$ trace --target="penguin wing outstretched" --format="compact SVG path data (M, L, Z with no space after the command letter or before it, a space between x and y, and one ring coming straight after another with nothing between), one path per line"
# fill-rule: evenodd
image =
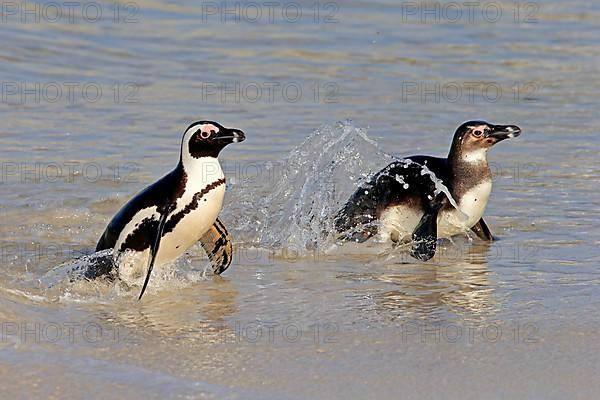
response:
M209 230L201 237L200 242L212 264L214 273L219 275L225 271L230 266L232 259L232 245L231 238L225 226L218 217L215 222Z

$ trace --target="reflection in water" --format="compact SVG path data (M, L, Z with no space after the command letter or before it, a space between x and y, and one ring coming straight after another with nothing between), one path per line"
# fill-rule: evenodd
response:
M237 312L237 301L238 293L235 287L228 279L220 277L213 278L176 291L168 290L157 293L142 302L136 302L133 298L121 300L116 308L114 304L108 304L99 310L90 310L101 321L113 323L136 330L141 329L140 334L152 337L161 337L167 340L171 339L205 343L224 342L225 338L232 334L233 328L228 325L227 318Z
M383 290L377 289L367 294L362 293L360 308L367 314L373 313L393 320L421 318L445 319L449 315L456 315L466 319L479 319L491 317L496 309L493 287L490 283L488 266L486 260L491 250L490 243L477 243L469 246L459 246L466 251L452 249L456 244L446 245L430 263L413 263L405 250L396 250L387 256L387 261L382 268L375 268L367 273L347 274L352 280L368 280L386 284ZM373 315L367 315L367 320L377 318ZM450 249L453 254L450 259Z
M102 331L111 332L117 327L123 328L125 332L136 332L136 336L159 337L165 340L173 339L204 343L223 342L232 335L233 329L227 319L238 311L239 294L234 284L227 278L219 276L211 276L207 279L191 275L183 277L173 272L170 277L156 276L160 288L142 301L137 301L138 287L129 287L122 282L99 279L93 281L81 280L69 281L68 277L58 281L49 279L54 283L50 286L39 283L22 290L1 288L4 297L14 297L14 303L10 303L20 310L19 314L24 315L31 306L36 307L43 303L47 308L70 310L68 319L80 322L80 324L91 323L99 324ZM37 315L29 319L34 322L44 323L51 316ZM11 319L7 317L2 320L20 322L20 318L15 317ZM4 312L0 316L7 315L8 308L3 306Z

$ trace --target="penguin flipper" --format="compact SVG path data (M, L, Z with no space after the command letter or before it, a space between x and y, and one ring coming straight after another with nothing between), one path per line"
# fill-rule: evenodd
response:
M213 267L213 272L218 275L222 273L230 266L232 259L232 245L231 238L225 226L218 217L215 222L209 230L201 237L200 242L211 262Z
M490 241L490 242L495 240L490 230L482 217L471 229L480 239L486 241Z
M445 193L439 193L430 204L427 204L425 211L412 235L412 241L411 256L422 261L427 261L435 255L437 243L437 219L439 210L448 202Z
M437 219L438 211L433 209L427 211L422 217L418 225L415 229L412 235L412 241L411 256L422 261L427 261L435 255L437 242Z
M147 270L147 274L140 294L138 300L142 300L141 299L144 293L148 284L155 260L157 254L159 249L161 239L163 234L164 228L167 218L170 213L170 208L161 214L158 225L156 233L150 248L150 255Z

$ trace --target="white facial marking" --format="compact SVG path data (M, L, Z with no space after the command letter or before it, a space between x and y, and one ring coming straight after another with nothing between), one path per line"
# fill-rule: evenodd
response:
M211 124L205 124L201 125L200 133L203 138L207 138L212 132L213 130L216 134L217 133L219 132L219 128Z
M212 124L200 124L202 125L197 125L193 126L186 131L184 135L184 139L188 141L190 141L189 140L193 134L198 133L203 134L201 133L206 133L210 134L211 130L216 132L217 133L219 132L219 128Z
M184 159L187 154L189 158L189 142L193 135L197 133L204 139L208 138L212 132L219 133L219 128L212 124L203 124L201 125L197 125L190 128L185 132L182 142L182 151Z
M198 133L201 137L205 139L209 137L212 131L219 133L219 128L212 124L202 124L190 128L186 132L182 141L182 146L181 150L182 158L182 162L187 173L189 174L188 170L190 171L195 170L199 168L199 159L194 158L190 155L189 144L190 140L194 134ZM210 172L209 170L204 172Z

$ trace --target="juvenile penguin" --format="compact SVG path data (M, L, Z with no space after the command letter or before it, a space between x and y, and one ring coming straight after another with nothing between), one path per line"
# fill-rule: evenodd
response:
M218 217L223 203L225 188L225 177L217 158L221 150L229 144L242 141L246 138L242 130L226 128L216 122L206 121L192 123L186 130L182 138L179 162L173 170L129 200L112 219L97 244L96 251L113 249L113 261L117 260L118 255L126 251L141 253L139 259L147 263L147 274L139 298L141 299L146 288L154 265L161 265L175 260L199 240L212 263L215 274L219 274L228 268L231 262L232 248L230 237L225 227ZM113 263L108 262L87 273L85 277L92 278L110 273L114 267Z
M335 225L343 240L364 241L379 234L383 240L390 239L394 242L412 242L411 256L426 261L435 256L437 237L448 237L471 230L482 240L492 241L493 237L482 217L492 189L492 178L487 159L487 151L498 142L519 136L522 130L516 125L495 125L482 121L468 121L459 126L454 135L451 147L447 158L418 155L395 161L373 176L371 180L360 186L336 216Z

